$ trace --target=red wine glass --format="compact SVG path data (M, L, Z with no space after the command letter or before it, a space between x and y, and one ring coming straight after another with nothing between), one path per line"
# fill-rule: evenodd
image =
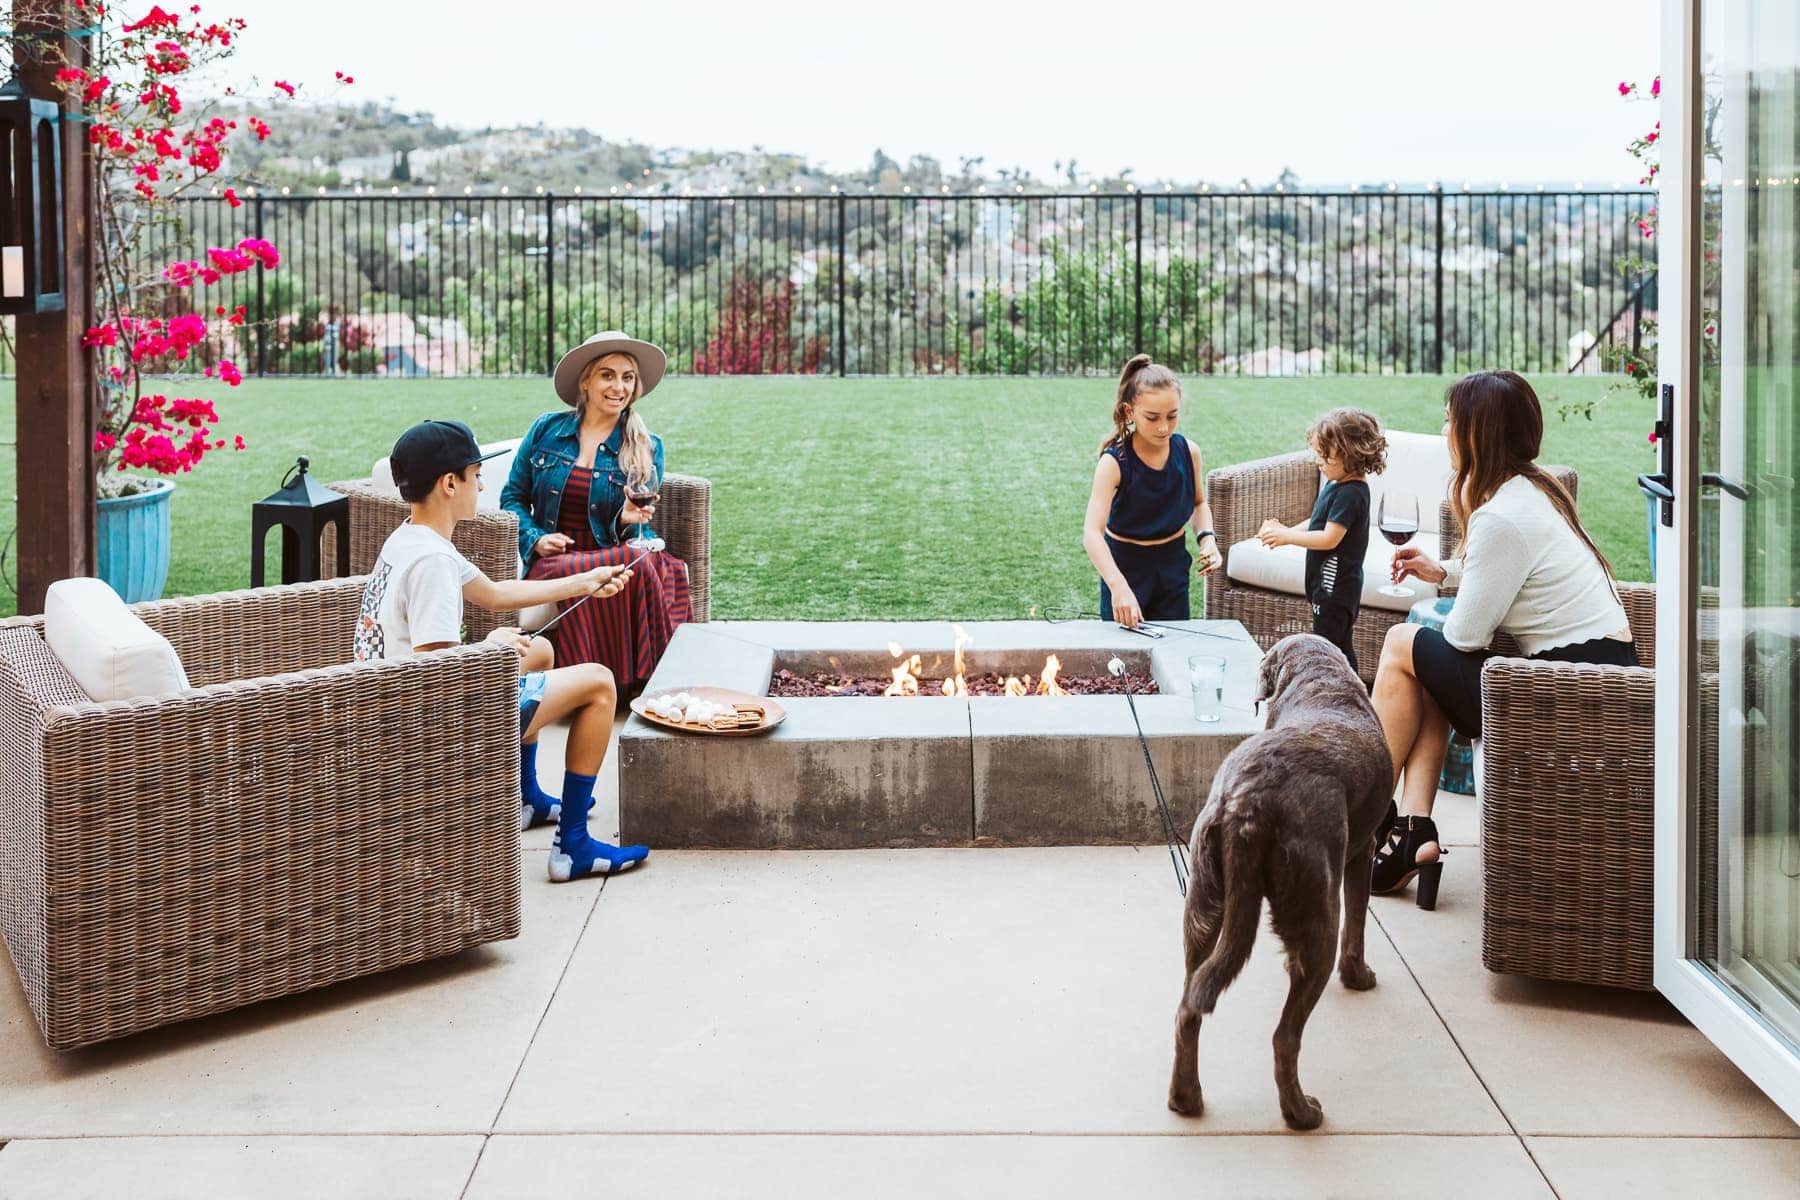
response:
M1414 538L1420 527L1420 508L1417 496L1409 492L1389 490L1383 493L1378 509L1377 524L1381 535L1396 547L1402 547ZM1400 584L1390 583L1378 589L1381 594L1394 597L1408 597L1416 594L1416 589Z

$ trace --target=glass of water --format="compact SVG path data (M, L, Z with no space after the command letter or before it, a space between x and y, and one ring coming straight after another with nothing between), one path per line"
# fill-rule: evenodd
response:
M1197 722L1216 722L1222 719L1222 697L1225 678L1226 661L1222 656L1200 654L1188 657L1187 666L1193 701L1193 715Z

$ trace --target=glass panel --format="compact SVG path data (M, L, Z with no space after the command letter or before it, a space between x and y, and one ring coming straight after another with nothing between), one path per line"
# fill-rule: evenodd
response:
M1791 0L1708 0L1703 8L1704 142L1706 176L1702 196L1701 470L1715 481L1702 489L1699 519L1699 720L1693 725L1699 789L1694 806L1694 954L1787 1038L1800 1044L1800 785L1794 762L1800 742L1800 568L1794 544L1800 535L1800 453L1793 411L1800 368L1800 11Z

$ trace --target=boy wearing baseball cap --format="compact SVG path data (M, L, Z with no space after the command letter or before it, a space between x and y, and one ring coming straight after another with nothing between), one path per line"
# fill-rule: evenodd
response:
M484 455L467 425L452 421L425 421L409 429L396 441L389 462L397 487L412 516L387 538L365 588L355 640L356 660L406 657L461 644L464 600L487 609L519 609L586 595L611 596L622 590L632 576L625 567L607 566L559 579L493 581L462 556L450 540L458 521L475 518L482 461L504 451ZM549 862L549 878L558 882L615 872L645 860L647 846L618 847L591 837L586 826L595 783L607 747L617 700L612 674L598 663L551 669L548 642L526 637L516 628L499 628L487 640L511 646L520 654L521 829L557 820L558 830ZM537 739L543 726L572 714L560 804L540 789L535 770Z

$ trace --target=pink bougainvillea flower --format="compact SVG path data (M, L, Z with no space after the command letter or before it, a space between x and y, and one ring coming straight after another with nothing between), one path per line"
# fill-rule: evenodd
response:
M92 80L83 91L83 98L84 102L91 104L100 98L110 85L110 79L104 75Z
M1651 95L1654 97L1660 97L1661 82L1660 75L1653 80L1651 87Z
M246 444L242 435L236 435L234 438L235 449L240 451L246 449Z
M222 359L217 366L217 376L229 386L236 387L242 383L242 374L239 368L229 359Z
M58 82L64 83L85 82L88 78L86 71L79 68L70 67L57 70L55 77Z
M276 80L273 86L286 92L290 98L294 97L297 89L294 85L286 81L280 80Z
M1622 96L1629 95L1632 89L1632 85L1622 80L1618 85L1619 94Z
M152 30L159 29L179 30L181 22L179 17L166 11L159 6L152 6L150 12L138 21L124 26L122 32L131 33L144 29Z
M117 344L118 332L116 327L112 325L103 325L90 328L85 331L82 340L82 347L112 346Z
M94 440L94 450L98 453L104 453L112 450L117 444L116 435L103 431L96 433Z
M336 78L343 83L347 85L354 84L354 77L340 70L334 73Z
M242 206L242 202L238 196L234 188L227 188L224 193L224 199L231 208L237 208Z

